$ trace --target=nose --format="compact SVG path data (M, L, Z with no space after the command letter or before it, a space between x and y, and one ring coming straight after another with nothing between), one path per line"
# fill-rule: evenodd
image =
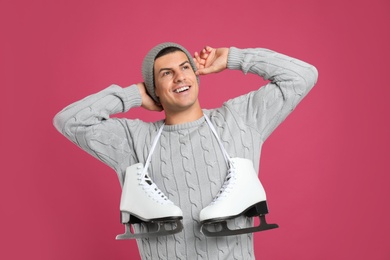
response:
M181 82L185 80L185 75L183 71L182 70L178 70L175 74L175 82Z

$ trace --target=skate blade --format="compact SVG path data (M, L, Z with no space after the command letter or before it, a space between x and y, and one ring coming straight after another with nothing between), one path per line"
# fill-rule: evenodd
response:
M261 215L259 216L260 220L260 224L256 227L245 228L233 230L229 229L226 219L219 222L214 222L206 223L202 224L201 231L204 235L209 237L228 236L238 235L257 232L276 228L280 227L276 224L269 224L266 222L265 215ZM210 226L214 226L216 224L220 224L222 228L221 230L217 231L211 231L207 228Z
M157 222L153 222L158 226L156 230L152 232L140 233L132 233L131 231L130 224L125 224L125 233L117 235L115 240L136 239L149 238L153 237L164 236L175 234L180 232L183 230L183 226L181 220L178 219L174 221ZM174 224L172 223L176 223L176 227L173 229L168 229L164 226L167 224Z

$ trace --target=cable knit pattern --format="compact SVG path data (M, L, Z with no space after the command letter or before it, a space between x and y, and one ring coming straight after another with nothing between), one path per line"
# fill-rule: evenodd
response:
M148 170L150 176L161 190L177 205L182 209L184 230L176 234L163 237L139 239L137 242L142 259L180 259L184 260L199 259L211 259L215 260L232 259L247 260L254 259L253 234L213 238L204 236L200 231L199 212L210 203L223 185L227 172L227 166L217 141L203 117L193 122L177 125L165 125ZM271 82L257 90L228 101L219 109L203 110L209 117L230 156L252 159L256 171L259 171L259 159L263 143L272 132L291 112L317 81L317 71L312 65L266 49L239 49L232 47L229 52L228 68L241 70L245 73L255 73ZM115 170L122 186L127 166L140 162L145 163L152 142L163 122L146 123L138 119L118 119L110 116L141 105L141 97L136 84L126 88L113 85L66 107L54 117L54 126L68 139ZM233 228L246 227L253 224L253 218L240 217L229 221L228 225ZM146 231L149 227L145 224L134 227L138 231Z

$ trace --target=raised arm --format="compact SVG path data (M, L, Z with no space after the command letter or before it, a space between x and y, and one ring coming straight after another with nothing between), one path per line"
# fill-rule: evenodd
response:
M241 70L245 73L253 73L262 77L266 80L270 80L270 83L253 92L234 99L226 103L227 106L236 111L241 118L245 118L247 124L260 131L263 142L273 131L295 108L317 82L318 73L315 67L307 63L291 57L266 49L259 48L253 49L241 49L230 47L227 67L230 69L237 69Z
M198 53L194 53L194 60L198 68L197 74L204 75L221 72L227 68L230 69L242 70L244 74L249 73L257 74L266 80L270 80L270 83L255 91L229 101L225 104L237 114L239 118L243 118L246 124L259 131L264 141L272 132L293 110L315 84L317 80L318 73L315 67L307 63L267 49L258 48L254 49L240 49L233 47L229 48L214 48L207 46ZM230 87L241 87L234 85Z
M149 99L142 92L142 83L124 88L113 85L95 94L89 96L66 107L55 116L53 122L57 130L75 144L95 157L104 162L114 169L119 173L122 166L118 163L125 161L130 162L134 156L131 148L132 142L130 137L129 129L122 119L110 118L110 116L121 112L125 112L134 107L144 106L146 108L152 110L162 110L157 105L143 102ZM137 131L137 127L142 123L139 119L132 121L132 130ZM119 177L121 182L121 175Z
M137 107L141 105L142 100L138 89L136 85L126 88L122 88L116 85L111 85L111 86L95 94L93 94L66 107L54 117L53 123L57 130L74 143L78 144L77 133L81 130L101 123L109 119L111 115L127 111L132 107Z

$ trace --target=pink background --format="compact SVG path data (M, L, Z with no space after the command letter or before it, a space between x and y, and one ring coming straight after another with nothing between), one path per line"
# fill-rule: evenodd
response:
M0 191L0 259L139 259L135 241L116 241L114 236L124 231L119 219L120 187L115 174L111 169L79 149L59 134L52 125L52 117L65 106L113 83L125 86L142 81L140 70L142 58L150 48L162 41L177 41L193 52L205 46L266 47L312 63L319 69L319 82L290 117L274 132L265 144L262 157L261 179L267 190L270 208L269 221L279 223L280 229L254 234L257 259L390 259L389 159L389 109L386 103L389 96L389 47L390 3L385 0L353 1L330 0L248 1L205 0L195 1L96 1L2 0L0 4L1 158ZM258 87L264 82L253 75L244 76L235 70L201 78L200 100L203 107L209 108L221 105L223 101ZM137 109L122 116L149 121L162 118L163 114Z

